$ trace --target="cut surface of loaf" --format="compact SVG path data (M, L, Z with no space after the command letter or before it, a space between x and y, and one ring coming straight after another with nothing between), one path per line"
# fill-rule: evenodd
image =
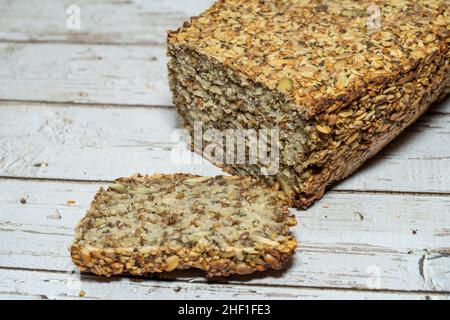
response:
M447 0L410 0L388 1L356 0L343 1L277 0L220 0L198 17L193 17L180 28L168 34L169 79L174 101L183 125L195 139L194 131L196 122L201 123L203 132L214 128L222 132L239 128L258 130L264 128L279 130L279 171L264 178L270 183L278 182L286 193L293 197L295 206L306 206L321 197L327 186L348 176L416 120L434 101L447 95L450 88L450 7ZM229 173L263 177L268 168L264 162L239 164L215 157L206 157ZM195 151L202 152L213 143L209 141Z
M196 268L206 271L207 276L228 276L232 274L248 274L270 268L280 269L294 252L296 247L296 242L289 231L289 227L296 224L295 217L289 213L288 205L289 201L283 192L270 189L253 178L229 176L206 177L184 174L166 175L158 174L151 176L138 175L119 179L107 189L100 189L85 216L76 227L75 240L71 247L72 260L84 271L88 270L96 274L108 276L125 273L135 275L139 275L192 268Z

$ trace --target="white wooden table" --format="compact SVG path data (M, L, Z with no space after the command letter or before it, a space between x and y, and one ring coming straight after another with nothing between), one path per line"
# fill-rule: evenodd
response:
M211 0L136 0L132 1L58 0L0 0L0 299L26 298L49 299L78 298L81 290L86 292L85 298L179 299L196 298L223 299L397 298L414 299L448 299L450 295L450 101L436 105L404 134L352 177L337 185L309 210L296 212L299 223L294 232L300 244L295 257L285 272L275 272L211 283L196 271L176 274L169 279L99 278L85 274L80 275L70 260L68 248L73 236L73 228L83 214L97 189L115 178L139 172L145 173L182 171L205 174L219 174L220 170L206 162L193 166L174 164L167 160L174 145L170 135L177 126L177 120L166 81L165 31L180 25L185 19L200 12L210 4ZM81 30L67 29L67 7L75 3L81 10Z

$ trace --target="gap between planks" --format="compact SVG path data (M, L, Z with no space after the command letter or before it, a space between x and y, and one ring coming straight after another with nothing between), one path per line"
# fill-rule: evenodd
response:
M60 40L15 40L3 38L0 38L0 44L10 44L8 43L15 44L40 44L71 45L80 45L97 46L95 45L103 46L101 45L108 46L116 46L120 47L124 46L131 47L140 47L144 46L161 47L166 47L167 44L156 41L147 41L127 42L123 42L119 43L99 40L94 42L86 41L78 41L72 40L68 41Z
M175 284L191 283L208 285L215 284L232 287L239 286L243 286L269 288L285 288L328 291L333 290L347 292L374 293L405 294L415 295L416 294L446 296L450 295L450 291L413 290L370 289L361 287L348 288L338 287L325 287L317 286L282 284L284 285L257 283L250 283L244 282L240 283L236 282L230 283L225 279L211 280L204 280L200 278L194 278L195 281L184 279L158 277L158 275L145 277L133 276L129 275L123 276L114 276L110 278L100 277L86 272L82 272L83 278L96 281L117 279L121 279L145 281L151 282L153 280ZM68 271L45 269L26 268L16 267L6 267L0 266L0 270L4 270L30 272L38 272L56 274L73 274L73 272Z
M329 193L356 194L380 194L393 195L416 196L433 196L450 197L450 193L446 192L424 192L402 191L397 191L369 189L339 189L335 190L331 189L326 192ZM15 176L0 176L0 180L11 180L28 181L43 182L66 183L71 183L94 184L110 184L114 182L114 180L106 180L84 179L71 179L57 178L37 177ZM320 201L316 202L319 203Z
M126 105L118 103L116 104L94 103L90 102L89 103L66 101L59 102L57 101L33 100L27 100L4 99L0 98L0 108L9 104L14 104L20 107L52 107L57 108L62 106L67 107L95 109L95 108L100 109L116 109L121 108L132 109L137 108L163 110L171 110L175 109L175 105L163 105L141 104L128 104Z
M128 108L159 109L164 110L171 109L175 109L175 105L170 105L134 104L123 104L117 103L113 104L97 103L90 102L88 103L72 101L60 101L62 102L54 101L41 100L11 99L4 99L0 98L0 108L2 105L15 104L19 106L36 107L53 107L57 108L62 106L69 107L95 108L104 109ZM426 111L426 113L446 116L450 116L450 108L445 108L446 103L450 105L450 98L447 98L442 101L435 103Z

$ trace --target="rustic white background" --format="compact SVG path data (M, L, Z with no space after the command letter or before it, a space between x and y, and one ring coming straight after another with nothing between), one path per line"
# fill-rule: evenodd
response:
M220 282L209 283L200 272L191 271L169 275L170 279L115 278L103 279L87 274L80 275L70 261L68 247L73 236L73 228L83 214L98 187L118 177L140 172L144 173L181 171L212 175L221 171L206 162L192 166L171 164L168 159L175 144L169 137L178 124L166 80L165 34L167 29L175 28L190 16L198 14L210 4L211 0L136 0L132 1L58 0L0 0L0 299L51 299L78 298L80 290L85 290L85 298L180 299L201 298L224 299L261 299L364 298L447 299L450 295L450 100L433 106L427 114L352 177L337 185L309 210L296 212L299 223L294 232L299 242L297 253L285 271L231 278ZM70 30L66 28L67 8L72 3L81 8L81 30ZM67 200L74 200L76 204L68 205Z

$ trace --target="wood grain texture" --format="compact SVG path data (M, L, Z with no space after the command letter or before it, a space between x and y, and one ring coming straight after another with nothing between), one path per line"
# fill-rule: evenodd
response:
M177 117L174 110L150 108L94 108L34 105L30 107L20 104L1 104L0 117L5 121L0 127L0 176L18 176L90 180L111 180L121 176L127 176L139 171L148 173L161 172L201 172L212 175L219 174L220 170L197 155L191 154L196 162L184 164L177 158L171 161L172 150L177 144L171 137L177 126ZM18 131L17 123L21 123L21 127ZM41 164L48 164L48 166L38 166Z
M0 299L127 299L131 298L139 300L165 300L169 299L180 300L195 299L228 300L246 299L250 300L306 299L412 299L427 299L437 300L450 298L448 294L426 293L387 292L347 290L326 290L314 288L292 288L255 286L243 284L238 286L226 284L211 283L209 284L192 282L162 281L136 278L132 279L123 278L101 279L88 275L18 270L0 270ZM86 294L83 298L79 298L79 293L82 289Z
M448 292L450 265L445 263L448 257L443 250L450 244L450 234L446 228L450 223L450 197L409 195L402 198L396 195L339 193L331 192L324 197L325 208L317 204L307 211L296 212L299 223L293 230L300 245L291 263L285 271L270 272L248 277L233 277L227 280L231 284L277 285L301 287L378 289L387 290ZM72 240L74 226L83 215L99 185L94 183L80 183L6 180L0 181L0 201L3 205L0 214L0 267L72 272L76 268L70 261L68 247ZM202 273L194 271L167 274L168 278L183 280L193 279L204 281ZM439 263L430 256L439 252L443 259ZM76 200L75 206L67 206L67 200Z
M176 156L171 158L174 148L183 144L177 143L172 135L177 127L177 117L174 110L161 108L136 108L118 107L112 108L73 106L55 104L50 106L42 104L2 102L0 106L0 117L4 121L0 126L0 176L57 179L92 180L109 180L139 172L145 173L164 172L168 173L185 172L213 175L220 174L220 170L194 154L194 161L184 163ZM429 113L354 175L340 184L335 186L333 190L371 190L413 192L450 193L450 185L447 178L450 173L450 115L435 113ZM38 166L42 163L48 166Z
M193 1L177 0L164 1L156 0L132 0L128 1L118 0L79 0L75 1L69 0L41 0L37 3L32 5L29 0L16 0L12 1L0 1L0 40L7 41L24 41L92 43L98 44L103 43L126 44L149 44L164 45L167 30L177 28L191 16L197 15L209 6L214 0L197 0ZM81 26L79 30L67 28L66 22L68 17L67 8L74 3L80 7Z
M158 46L126 46L62 44L0 43L0 98L5 100L23 100L111 104L136 105L172 105L167 81L165 48Z

